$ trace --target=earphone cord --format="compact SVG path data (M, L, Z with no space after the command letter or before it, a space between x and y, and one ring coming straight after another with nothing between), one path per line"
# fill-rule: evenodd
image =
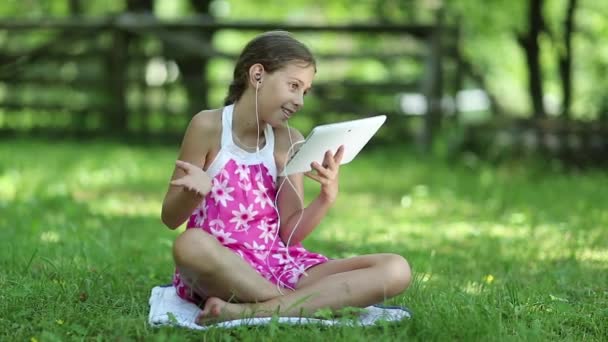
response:
M298 197L300 204L299 212L300 212L297 220L291 231L286 243L286 256L288 261L292 262L296 269L298 268L298 264L291 257L288 252L288 249L291 243L291 240L299 225L303 217L303 208L304 206L303 199L298 192L295 186L291 181L288 176L285 176L279 187L277 191L277 195L275 198L275 208L278 208L278 195L280 192L282 187L285 183L286 180L290 185ZM288 123L288 129L290 141L290 147L286 155L289 156L291 151L298 143L303 143L304 140L293 143L290 130ZM302 273L303 275L308 276L308 275L303 269ZM281 275L283 275L290 270L285 270ZM287 161L286 157L286 161L283 166L285 169ZM280 215L279 217L279 228L280 226Z
M297 264L289 254L289 245L294 234L303 216L303 205L304 207L303 199L297 190L295 186L286 175L277 190L273 207L277 214L277 229L271 245L268 249L268 252L265 257L266 265L277 281L277 289L282 296L283 294L280 284L282 283L279 276L281 276L290 270L286 270L277 277L268 263L268 258L273 247L279 235L281 224L281 220L280 213L278 209L278 196L286 179L300 200L300 214L290 234L285 247L286 260L290 261L297 268ZM256 157L260 159L259 150L259 136L260 129L258 107L258 98L259 82L256 85L255 107L257 130ZM287 120L288 133L290 144L290 146L287 152L287 156L288 158L295 145L305 141L299 141L294 144L292 139L291 132L288 121ZM262 170L260 164L258 164L258 171L261 175ZM288 159L286 158L283 167L285 169ZM287 287L293 289L291 286L283 283ZM307 275L305 271L302 274ZM265 193L267 197L269 197L267 193Z
M255 148L256 150L256 146L251 146L242 142L242 140L240 140L236 134L233 134L233 137L237 140L240 145L248 149L254 150ZM258 145L259 147L259 144Z

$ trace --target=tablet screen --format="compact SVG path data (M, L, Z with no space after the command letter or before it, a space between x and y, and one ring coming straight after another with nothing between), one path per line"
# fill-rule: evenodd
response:
M296 173L308 172L312 170L311 163L316 162L322 164L325 152L329 150L334 154L341 145L344 145L344 154L341 164L345 164L351 162L378 130L386 120L386 115L381 115L372 117L318 126L314 128L304 142L299 148L295 147L297 151L287 163L280 176L285 176Z

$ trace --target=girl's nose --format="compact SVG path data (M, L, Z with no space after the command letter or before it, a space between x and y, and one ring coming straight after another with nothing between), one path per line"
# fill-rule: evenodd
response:
M303 106L304 102L303 94L299 94L295 97L294 104L296 106L298 110L299 109Z

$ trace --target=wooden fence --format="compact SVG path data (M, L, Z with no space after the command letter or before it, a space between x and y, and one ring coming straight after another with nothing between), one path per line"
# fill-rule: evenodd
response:
M333 119L362 116L380 112L389 115L393 123L387 133L388 139L403 136L408 120L400 111L396 97L403 92L417 92L425 95L427 111L422 120L421 141L428 146L442 118L440 100L445 92L455 91L462 82L461 69L453 57L458 55L458 31L443 25L440 16L434 25L393 25L371 24L319 25L247 22L220 22L204 17L189 18L171 22L161 21L150 15L124 13L112 18L73 18L36 20L0 19L0 33L5 35L5 46L0 52L0 131L5 134L18 132L84 136L89 135L113 135L145 137L179 137L191 116L202 109L222 105L209 99L225 90L229 81L209 74L211 63L234 63L238 52L217 51L211 40L220 32L261 32L279 28L298 33L298 37L331 34L357 37L359 41L376 42L379 38L388 41L391 48L381 51L363 46L353 53L321 52L314 54L322 62L370 60L386 63L409 63L419 70L407 78L388 77L388 80L371 82L354 80L316 81L310 101L310 126L329 119L325 113L333 113ZM156 79L148 74L154 67L161 68Z

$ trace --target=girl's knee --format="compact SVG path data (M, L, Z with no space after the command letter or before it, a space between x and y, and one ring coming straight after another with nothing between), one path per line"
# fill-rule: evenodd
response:
M217 248L221 247L215 238L202 230L198 229L187 229L175 239L173 246L173 255L175 263L178 268L195 268L200 271L201 267L207 268L202 271L212 272L215 264L214 260L217 260Z
M406 259L400 255L394 254L385 254L383 264L387 277L387 291L390 296L395 296L400 294L406 290L409 286L411 281L411 269Z

